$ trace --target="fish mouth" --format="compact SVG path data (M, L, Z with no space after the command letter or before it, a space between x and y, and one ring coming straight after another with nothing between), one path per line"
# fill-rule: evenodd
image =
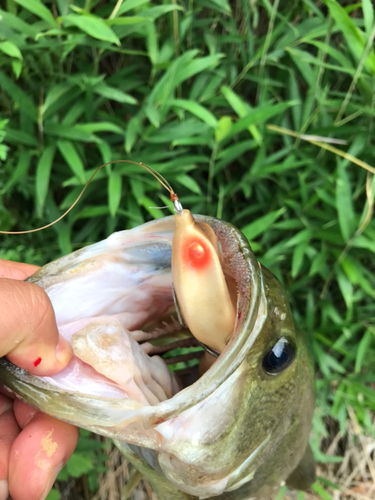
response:
M246 240L238 230L229 224L212 218L195 216L200 221L210 225L217 236L222 249L225 273L235 280L238 292L237 317L232 339L213 365L202 377L198 376L198 365L205 351L188 329L179 322L173 298L171 271L171 250L174 227L173 216L134 229L113 234L107 240L82 249L45 266L28 280L44 288L52 301L60 333L72 343L74 355L66 369L52 377L34 377L2 359L0 375L4 384L34 406L67 421L97 431L99 426L106 427L110 436L116 428L124 428L136 420L142 420L143 429L152 428L200 402L211 394L237 369L260 329L254 327L266 313L259 313L262 295L261 272ZM63 396L59 405L56 395Z

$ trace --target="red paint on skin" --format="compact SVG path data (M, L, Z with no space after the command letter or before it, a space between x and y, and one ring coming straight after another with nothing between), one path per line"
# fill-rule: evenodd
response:
M194 268L199 269L205 268L209 264L211 260L211 250L204 241L196 238L192 238L184 243L182 250L183 260L187 263Z
M42 359L43 358L39 357L34 361L34 366L36 367L41 363Z

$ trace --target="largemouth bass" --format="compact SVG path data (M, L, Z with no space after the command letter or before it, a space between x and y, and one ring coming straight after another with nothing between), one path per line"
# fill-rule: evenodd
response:
M171 268L172 241L175 225L174 217L166 217L131 230L115 233L105 240L77 251L48 264L27 280L42 287L52 300L60 333L72 344L74 355L68 366L59 374L49 377L33 376L2 358L0 362L0 380L3 385L25 401L51 416L114 439L123 453L149 480L160 500L201 498L234 499L272 499L283 481L293 487L305 489L314 481L315 468L308 442L314 403L314 388L312 363L304 337L294 323L284 290L278 280L257 262L248 243L240 231L228 223L208 217L194 216L195 220L210 226L217 237L225 277L237 286L236 318L233 335L218 358L206 372L199 376L197 364L181 372L171 372L161 355L182 347L197 347L199 343L179 320L173 298ZM188 353L178 354L174 362L200 356L205 352L195 349Z

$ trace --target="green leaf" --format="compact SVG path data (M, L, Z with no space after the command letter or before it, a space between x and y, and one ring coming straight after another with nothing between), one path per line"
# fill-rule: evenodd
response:
M69 166L72 171L82 184L86 184L86 180L84 166L80 157L77 152L73 143L67 140L59 140L57 143L57 147Z
M10 56L21 60L23 59L22 54L18 47L14 44L13 43L8 41L3 41L5 42L0 42L0 51Z
M56 21L50 11L50 10L45 7L40 0L14 0L15 2L34 14L48 23L51 27L56 27L57 25Z
M150 105L146 105L144 108L144 112L146 116L150 122L155 128L159 128L161 119L160 113L158 108L154 106Z
M11 189L11 188L20 178L26 177L28 170L30 166L31 159L30 152L27 150L21 151L16 167L13 172L12 175L4 187L0 192L0 194L4 194Z
M216 67L224 56L224 54L216 54L216 55L199 58L195 59L181 69L176 76L175 84L176 86L195 75L204 71L208 69L212 69Z
M22 62L19 60L12 59L11 63L13 71L13 72L17 80L19 78L22 70Z
M324 2L328 7L331 14L337 25L342 32L346 40L348 49L350 50L358 62L360 61L366 46L366 42L364 34L354 23L344 8L335 0L324 0ZM365 67L373 74L375 73L375 52L372 48L365 63Z
M134 115L131 119L128 124L127 129L125 135L125 149L127 153L130 153L139 133L140 133L141 129L141 123L139 115Z
M217 142L219 142L226 138L230 131L232 127L232 121L231 117L228 116L224 116L219 119L217 128L215 131L215 138Z
M130 178L130 182L131 188L134 198L138 201L142 199L144 195L144 189L145 187L143 182L138 179L132 178Z
M51 489L46 498L46 500L60 500L60 493L59 491L55 489Z
M333 500L332 496L318 483L316 482L312 485L312 489L320 496L322 500Z
M211 3L210 7L213 8L217 7L220 11L230 15L231 13L231 9L227 0L209 0L210 5Z
M121 45L121 43L119 39L110 27L101 18L88 14L84 15L76 14L70 14L61 18L63 19L64 25L73 25L77 27L87 34L97 39L102 40Z
M66 466L68 472L71 477L77 478L88 472L93 469L94 465L91 459L87 458L87 457L77 453L74 453L68 461Z
M367 329L360 341L358 346L355 364L355 373L360 373L365 359L367 354L368 354L371 343L373 342L375 338L373 332Z
M103 163L107 163L111 161L112 159L112 151L111 147L108 142L100 139L97 143L98 148L101 154Z
M147 36L147 50L151 63L152 63L154 67L157 63L159 55L158 43L158 39L155 24L153 23L149 23L146 28Z
M12 100L18 104L20 108L32 121L37 122L38 116L37 109L30 97L22 90L6 75L0 70L0 87L8 93Z
M44 102L42 106L43 115L46 115L46 113L52 105L68 92L71 92L73 85L72 83L65 82L60 84L51 86L45 98Z
M363 269L356 259L352 259L348 255L341 263L342 268L351 282L355 285L359 285L370 297L375 298L375 291L366 277Z
M38 146L38 142L36 138L32 135L20 130L14 130L10 128L6 127L6 141L18 144L21 144L29 146Z
M133 16L129 16L125 17L116 17L112 19L108 19L105 23L109 26L124 25L130 25L139 24L145 22L151 22L150 18L145 17Z
M201 135L206 133L209 128L205 123L199 121L195 119L188 119L184 121L179 123L175 121L167 124L162 127L154 133L144 139L149 142L156 143L169 143L177 139L189 137L197 135Z
M239 96L230 88L226 86L222 86L221 90L224 96L232 108L237 114L241 118L242 118L248 115L252 112L252 108ZM247 128L259 145L262 141L262 136L255 125L251 125Z
M293 252L292 266L292 270L291 272L292 278L296 278L300 272L308 243L308 241L305 241L300 244L296 246Z
M337 168L336 195L336 205L339 221L342 236L347 243L353 235L356 228L356 221L353 207L351 187L350 179L344 166L341 163Z
M88 123L78 124L75 126L75 130L79 130L89 133L87 134L92 134L96 132L110 132L122 135L124 134L124 130L119 126L114 123L110 122L95 122L93 123Z
M4 22L6 26L15 30L21 33L27 37L35 38L37 35L39 30L35 26L25 22L20 17L13 14L0 9L0 19Z
M73 126L52 123L48 123L45 127L45 132L46 134L68 139L79 141L88 142L96 142L97 137L93 134L77 126Z
M168 105L173 106L179 107L188 111L193 114L199 118L211 127L216 129L218 125L218 122L215 117L211 112L201 105L195 102L190 100L178 99L174 99L166 102Z
M119 174L112 172L109 177L108 184L108 200L109 212L113 218L116 214L120 204L122 191L122 178Z
M159 80L153 87L149 94L146 102L148 106L157 105L162 105L169 99L172 92L178 86L179 82L178 78L181 72L197 54L198 50L192 50L186 52L176 59L168 68Z
M50 145L45 148L37 166L36 173L35 187L36 189L36 201L37 213L40 218L42 215L43 209L46 197L48 192L51 169L56 149L54 145Z
M147 17L152 19L156 19L162 15L177 10L183 11L182 7L176 4L174 5L161 5L149 8L149 9L144 10L141 12L143 17Z
M286 208L282 208L271 212L259 218L258 219L242 228L241 230L245 236L249 241L254 239L261 234L267 231L270 227L286 210Z
M102 96L108 99L116 101L121 103L136 104L138 102L135 98L119 89L106 85L103 81L93 87L93 92Z
M151 216L157 219L164 217L166 215L160 209L155 207L155 202L152 201L149 197L145 196L142 196L144 197L140 200L140 204L149 212Z
M135 9L143 5L144 4L149 2L149 0L125 0L121 5L117 13L118 17L124 13L129 11L130 10Z
M346 305L346 306L349 310L352 307L353 301L354 290L353 285L346 275L343 272L339 267L336 271L336 275L338 284L341 292L344 298Z
M261 123L279 114L284 112L292 106L293 106L299 103L295 101L288 101L286 102L263 106L256 108L248 115L242 118L235 123L232 127L226 138L227 139L249 127L249 126L257 123Z
M201 189L198 183L191 177L187 175L184 174L176 176L176 181L187 188L188 189L197 194L201 195L202 193Z
M374 25L374 6L371 0L362 0L362 7L364 20L365 28L367 34L369 37L371 33Z

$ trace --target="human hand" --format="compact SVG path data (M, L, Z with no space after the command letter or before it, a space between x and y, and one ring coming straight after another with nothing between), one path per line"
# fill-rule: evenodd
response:
M38 411L20 400L14 399L3 389L0 395L0 500L6 500L9 494L12 500L44 500L52 487L57 475L75 449L78 438L78 428L55 419ZM11 362L33 374L41 376L52 375L64 369L71 357L71 349L66 340L59 335L51 302L43 289L36 285L22 281L38 270L36 266L0 260L0 356L6 356Z

